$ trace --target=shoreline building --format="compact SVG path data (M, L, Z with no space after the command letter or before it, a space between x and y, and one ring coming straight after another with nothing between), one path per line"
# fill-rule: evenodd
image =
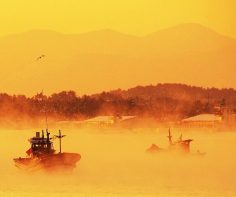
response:
M82 121L82 123L83 125L99 127L105 127L116 126L124 123L125 122L133 120L137 117L135 116L98 116L96 117Z
M195 116L194 116L181 120L181 126L185 127L186 128L214 128L220 125L222 122L223 121L222 116L217 115L213 114L200 114Z

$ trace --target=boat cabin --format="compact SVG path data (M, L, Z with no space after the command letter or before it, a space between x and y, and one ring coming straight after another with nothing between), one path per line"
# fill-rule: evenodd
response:
M55 152L54 148L53 147L53 142L50 140L53 138L50 138L50 134L47 130L46 133L47 137L45 139L44 135L44 131L42 131L42 135L40 137L40 132L36 132L36 136L32 138L29 139L30 144L31 142L31 147L27 152L28 155L39 156L46 154L51 154Z

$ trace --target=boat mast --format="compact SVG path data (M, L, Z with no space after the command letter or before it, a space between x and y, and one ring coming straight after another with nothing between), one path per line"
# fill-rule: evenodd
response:
M59 151L60 149L59 153L61 153L61 138L65 137L65 135L61 135L61 130L59 130L59 135L55 135L55 137L59 138Z

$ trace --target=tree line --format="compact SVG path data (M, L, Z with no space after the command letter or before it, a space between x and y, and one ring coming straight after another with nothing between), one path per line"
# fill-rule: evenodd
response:
M32 97L27 97L24 95L11 95L4 93L0 93L0 121L2 122L11 120L16 121L42 119L46 116L55 120L81 120L100 115L135 115L141 117L151 117L161 121L179 120L183 118L203 113L216 113L221 114L224 107L229 107L233 110L236 109L236 90L230 89L204 88L179 84L156 84L158 85L140 86L126 90L122 90L120 89L107 92L103 92L99 94L78 96L74 91L64 91L47 96L42 93L39 93Z

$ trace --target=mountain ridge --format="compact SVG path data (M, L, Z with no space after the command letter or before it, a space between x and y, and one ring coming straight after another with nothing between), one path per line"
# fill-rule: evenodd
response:
M235 87L234 78L236 59L235 55L236 51L236 41L201 25L191 24L184 24L156 32L154 36L146 36L140 37L125 34L111 30L103 30L90 32L82 34L63 34L53 31L37 30L31 31L25 34L19 34L0 38L0 62L3 68L0 77L0 89L7 92L14 93L18 93L33 94L39 90L44 89L49 93L66 89L74 89L79 92L88 94L110 89L121 88L126 88L141 84L151 84L168 82L171 83L186 83L192 85L223 87ZM35 61L37 57L44 54L45 58L40 61ZM177 33L175 32L185 32L186 34Z
M231 39L236 41L236 38L234 38L232 37L218 32L209 27L203 25L199 23L181 23L176 25L164 28L159 29L159 30L148 33L144 35L136 35L129 33L124 32L109 28L103 28L96 30L88 31L77 33L67 33L49 29L37 29L37 28L24 31L0 36L0 39L3 38L11 36L26 34L31 33L38 33L40 32L47 33L45 32L57 34L70 36L79 35L89 34L93 33L108 32L121 34L130 36L134 37L143 38L151 36L156 34L157 33L170 30L172 29L176 29L184 27L191 27L191 29L197 28L201 28L216 33L221 36Z

